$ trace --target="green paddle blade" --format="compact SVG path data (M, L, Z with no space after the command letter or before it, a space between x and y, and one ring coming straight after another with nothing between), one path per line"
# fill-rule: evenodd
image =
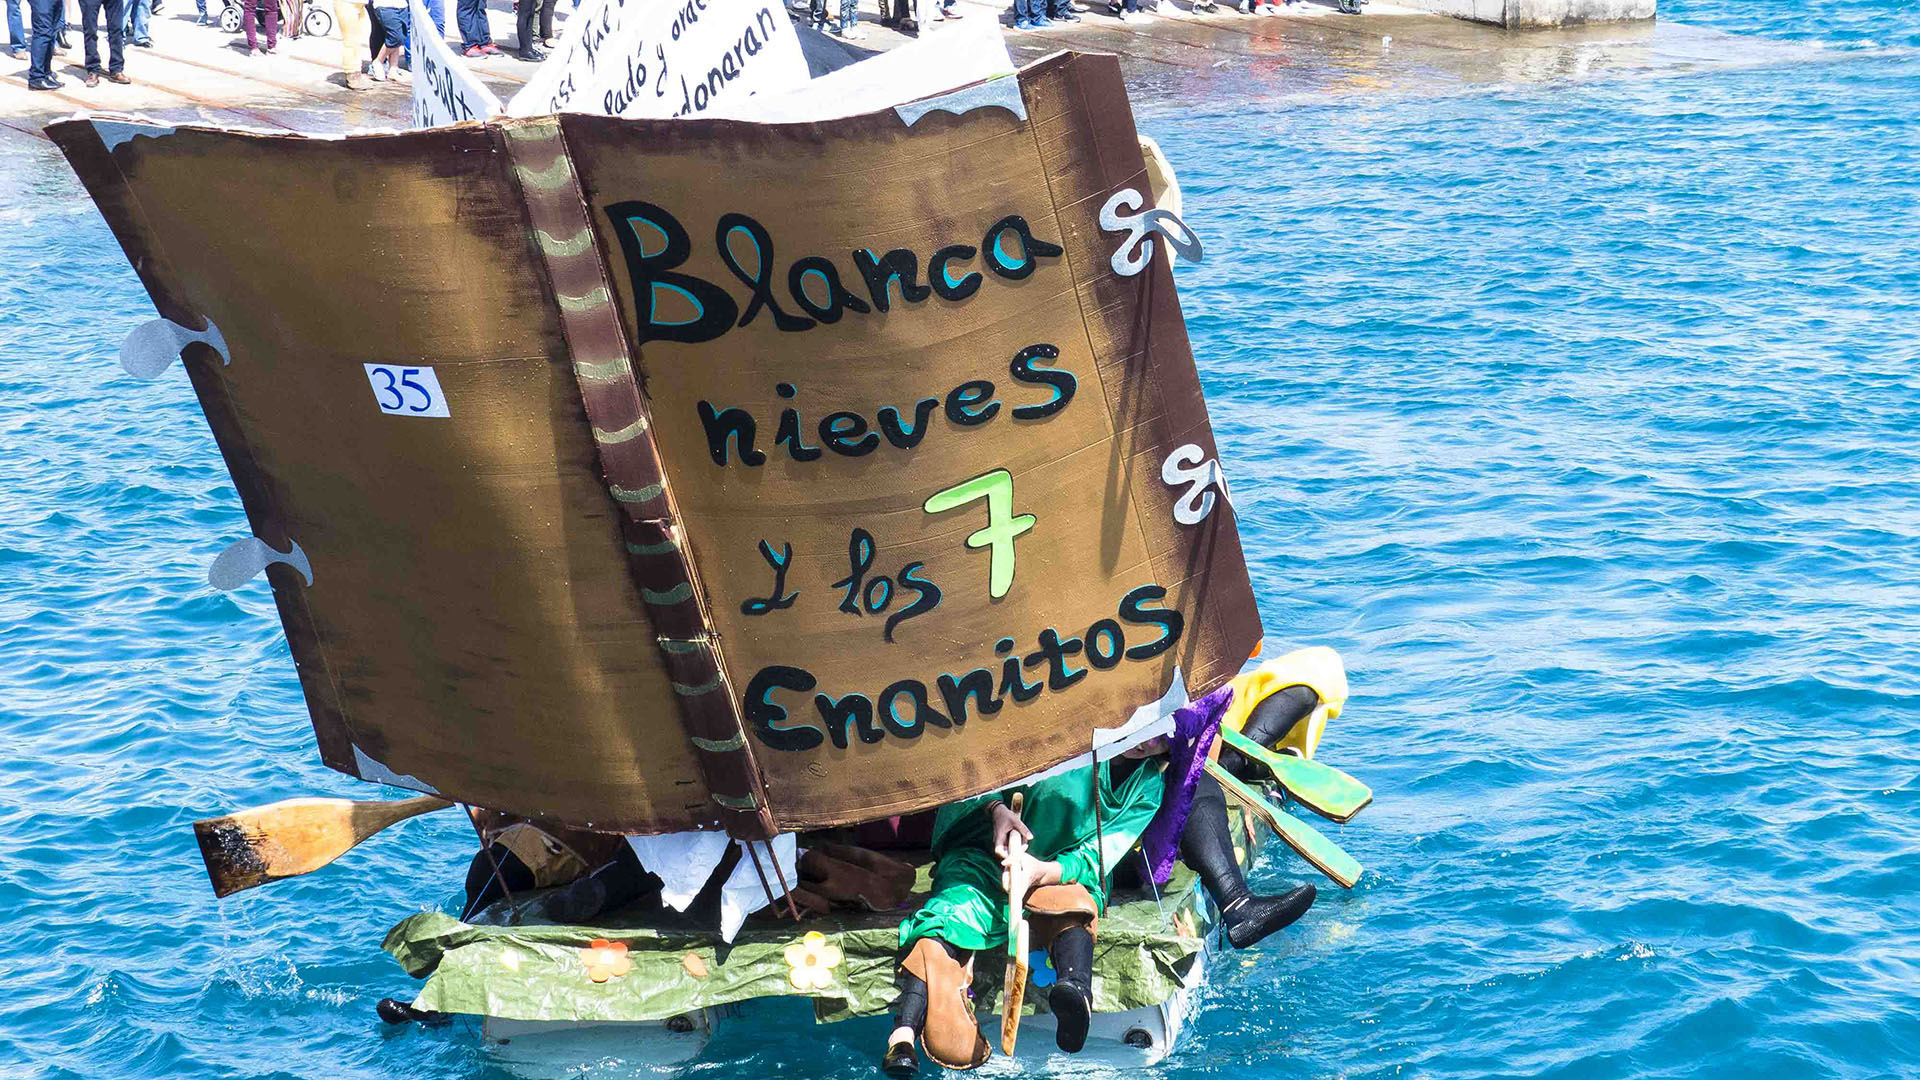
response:
M1307 759L1273 752L1236 730L1222 726L1219 732L1226 745L1266 767L1289 795L1316 813L1344 824L1371 802L1372 793L1365 785L1337 768Z
M1317 869L1342 887L1352 888L1363 872L1361 865L1347 853L1315 829L1274 806L1214 761L1209 760L1205 766L1207 773L1215 778L1227 793L1275 831L1287 845Z

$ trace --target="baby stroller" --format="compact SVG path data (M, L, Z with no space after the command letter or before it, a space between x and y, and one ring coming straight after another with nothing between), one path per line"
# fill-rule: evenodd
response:
M333 29L333 16L316 0L304 0L304 12L301 23L302 33L318 37L327 35ZM245 0L225 0L217 24L224 33L236 33L242 30ZM267 0L280 3L283 24L290 18L289 7L302 5L302 0Z

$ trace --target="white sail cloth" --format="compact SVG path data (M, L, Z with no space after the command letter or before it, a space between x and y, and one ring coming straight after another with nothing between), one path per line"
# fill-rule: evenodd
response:
M662 901L675 910L684 912L712 877L730 845L739 843L718 831L695 831L649 836L631 836L626 839L645 869L662 879ZM755 869L754 856L758 855L768 883L777 893L782 877L790 886L799 882L797 861L800 854L794 834L784 832L752 853L742 850L741 858L721 887L721 937L731 943L747 916L768 905L769 898ZM765 858L771 849L773 865Z

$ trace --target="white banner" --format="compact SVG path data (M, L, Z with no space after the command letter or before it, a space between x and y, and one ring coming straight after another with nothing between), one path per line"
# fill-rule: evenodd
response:
M781 92L807 83L810 72L783 0L586 0L569 20L565 38L508 105L509 115L520 117L567 111L641 118L691 117L711 114L719 100L734 102L749 95Z
M416 128L443 126L468 121L483 121L500 113L503 105L492 92L478 80L449 47L420 0L409 0L411 15L411 43L413 51L412 96L413 123Z

